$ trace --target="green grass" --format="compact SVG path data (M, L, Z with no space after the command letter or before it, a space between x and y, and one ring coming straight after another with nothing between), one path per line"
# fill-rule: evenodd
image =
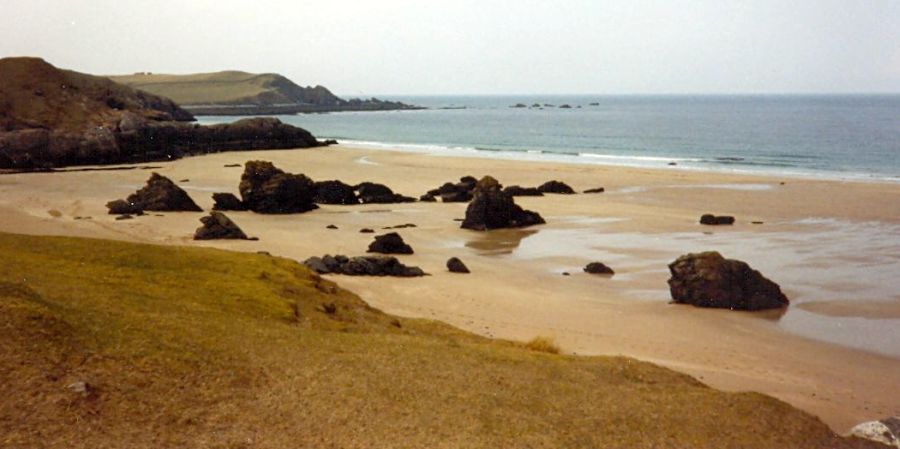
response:
M819 420L770 397L753 393L724 393L709 388L683 374L628 358L565 356L529 350L521 344L478 337L437 322L397 318L371 308L354 295L311 273L293 260L199 248L162 247L97 240L0 234L0 396L0 447L142 448L451 447L761 448L852 447L862 443L839 439ZM74 382L86 382L92 387L84 394L66 387Z
M169 98L181 105L255 103L260 94L271 93L278 96L276 85L282 78L275 74L255 74L237 71L225 71L212 73L181 75L151 74L139 74L108 77L113 80L144 91Z

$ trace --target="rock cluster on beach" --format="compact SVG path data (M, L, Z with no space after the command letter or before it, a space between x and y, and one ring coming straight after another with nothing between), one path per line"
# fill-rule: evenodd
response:
M457 202L469 202L473 197L473 192L477 183L477 179L471 176L463 176L457 183L447 182L437 188L430 190L419 199L423 201L434 201L438 198L441 198L441 201L446 203Z
M341 274L353 276L384 276L407 277L418 277L426 274L420 267L406 266L393 256L369 256L349 257L341 255L326 255L322 257L312 257L304 261L304 265L316 272L322 274Z
M316 191L314 201L319 204L344 205L354 205L360 203L353 186L342 182L338 180L323 181L315 182L315 187Z
M574 194L576 193L570 186L560 181L552 180L543 184L536 189L542 193L565 194Z
M474 197L467 207L465 218L460 227L467 229L483 231L494 229L523 227L545 223L542 217L536 212L525 210L515 204L512 196L502 191L502 187L497 180L489 176L485 176L477 183L474 193Z
M169 179L154 172L148 180L145 186L129 196L124 200L117 200L106 203L110 214L138 214L144 211L187 211L198 212L202 210L190 197L186 192Z
M275 167L271 162L263 161L248 161L245 165L245 169L240 181L239 188L243 203L250 210L258 213L275 214L286 214L306 212L317 208L315 201L316 190L313 181L305 175L287 173Z
M416 202L415 198L410 197L395 193L388 187L382 184L370 182L362 182L354 187L360 202L364 204L382 204L399 203Z
M789 304L789 300L781 291L780 287L744 262L725 258L717 252L705 252L682 255L668 266L672 277L668 281L672 298L675 302L690 304L700 307L721 308L752 311L784 307Z
M224 213L217 211L213 211L207 216L205 216L200 219L202 226L195 231L194 240L232 239L240 239L244 240L248 239L247 235L230 219Z
M282 123L277 118L250 118L232 123L208 126L186 123L194 120L193 116L170 100L122 85L105 78L59 69L38 58L5 58L0 60L0 126L0 168L30 170L73 165L124 163L175 159L186 155L235 150L290 148L304 148L324 145L306 130Z

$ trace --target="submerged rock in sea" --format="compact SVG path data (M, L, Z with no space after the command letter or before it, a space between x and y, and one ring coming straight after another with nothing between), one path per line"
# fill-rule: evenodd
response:
M368 252L373 252L387 254L413 254L414 252L411 246L405 243L400 235L396 232L392 232L387 234L376 236L374 241L368 246Z
M600 262L591 262L584 267L583 271L587 273L593 274L610 275L614 275L615 273L611 268L604 264Z
M850 430L850 436L880 443L889 447L900 448L900 417L896 416L877 421L865 422L857 425Z
M319 204L344 205L354 205L360 202L356 195L353 186L349 185L338 180L331 180L327 181L320 181L315 183L316 192L315 197L315 202Z
M228 211L245 211L249 209L238 197L231 193L213 193L212 197L214 201L213 210Z
M399 203L416 202L415 198L409 197L395 193L388 187L382 184L368 182L363 182L353 187L357 194L360 202L364 204L382 204Z
M470 273L470 271L467 267L459 258L455 257L451 257L446 263L447 268L450 272L457 273Z
M566 194L574 194L576 193L570 186L560 181L552 180L543 184L536 189L543 193Z
M316 191L313 181L304 175L286 173L274 166L271 162L261 161L248 161L245 165L245 169L239 185L239 189L244 203L251 210L258 213L279 214L301 213L319 208L314 202Z
M700 224L709 225L731 225L735 222L735 218L732 216L718 216L711 214L703 214L700 219Z
M190 197L186 192L169 179L154 172L148 180L146 185L123 201L113 201L107 204L110 209L110 213L140 213L137 211L189 211L198 212L202 210ZM134 212L113 212L113 208L120 210L131 208Z
M247 235L229 218L223 213L219 211L213 211L208 215L200 219L202 226L195 231L194 240L231 239L248 239Z
M482 231L493 229L522 227L545 223L542 217L536 212L525 210L515 204L512 196L502 191L500 183L495 179L486 175L476 186L473 200L468 205L465 218L461 226L462 228Z
M388 256L371 256L349 257L341 255L333 256L327 255L322 257L312 257L304 261L304 265L320 274L341 274L353 276L381 276L414 277L427 275L421 268L402 264L396 257Z
M781 291L780 287L744 262L725 258L717 252L705 252L683 255L669 265L671 277L668 281L672 298L675 302L690 304L700 307L721 308L752 311L784 307L789 304L789 300Z

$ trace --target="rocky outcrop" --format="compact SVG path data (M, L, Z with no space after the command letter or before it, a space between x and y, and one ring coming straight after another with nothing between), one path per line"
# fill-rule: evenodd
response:
M556 180L552 180L545 183L538 187L537 190L543 193L564 194L574 194L575 192L571 187L564 183Z
M390 188L382 184L367 182L362 182L354 187L360 202L364 204L382 204L399 203L416 202L415 198L409 197L394 193Z
M784 307L789 304L789 300L781 291L780 287L744 262L725 258L717 252L705 252L683 255L669 265L671 277L668 281L672 298L675 302L690 304L700 307L723 308L751 311Z
M194 240L231 239L248 239L247 235L230 219L224 213L217 211L213 211L208 215L200 219L202 226L195 231Z
M413 254L414 252L411 246L405 243L401 236L398 233L392 232L387 234L376 236L373 242L369 246L367 252L381 253L386 254Z
M131 195L125 200L112 201L106 204L112 214L119 214L138 213L142 211L189 211L198 212L202 210L190 197L186 192L169 179L154 172L148 180L145 186Z
M359 204L359 200L356 195L353 186L344 183L338 180L331 180L327 181L315 182L316 195L315 193L315 202L319 204L344 205L348 205Z
M700 219L700 224L707 225L731 225L735 222L735 218L732 216L718 216L711 214L703 214Z
M508 186L503 189L503 192L513 197L518 196L543 196L543 194L538 188L532 187L523 187L516 185L511 185L513 186Z
M414 277L427 275L421 268L402 264L396 257L388 256L379 256L349 257L341 255L333 256L327 255L322 257L312 257L303 262L307 267L320 274L341 274L353 276L381 276Z
M465 218L462 223L461 228L481 231L494 229L523 227L546 223L538 213L525 210L515 204L512 196L503 192L500 183L490 176L486 176L477 183L472 201L468 205Z
M231 193L213 193L212 197L214 201L213 210L226 211L245 211L249 209L238 197Z
M864 422L854 427L850 430L850 436L879 443L887 447L900 448L900 417L896 416L877 421Z
M446 263L447 268L450 272L457 273L470 273L470 271L464 263L460 259L456 257L451 257Z
M477 181L474 177L468 176L464 176L457 183L447 182L435 189L429 190L426 195L435 198L440 197L442 201L446 203L457 202L467 202L471 200L473 196L473 192Z
M583 271L590 274L609 275L613 275L616 273L611 268L604 264L600 262L591 262L584 267Z
M187 155L236 150L287 148L303 148L322 145L310 133L303 129L284 124L275 118L253 118L226 124L203 126L184 122L193 121L193 116L168 99L133 89L104 78L59 69L37 58L0 58L0 147L0 168L30 170L71 165L125 163L175 159Z
M316 190L313 181L304 175L300 174L289 174L275 167L271 162L261 161L248 161L245 165L245 169L240 181L239 188L243 202L250 210L258 213L277 214L301 213L316 209L315 198Z

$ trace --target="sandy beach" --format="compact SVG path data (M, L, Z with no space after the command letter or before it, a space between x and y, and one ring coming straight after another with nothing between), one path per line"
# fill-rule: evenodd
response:
M657 363L692 375L716 389L764 392L816 415L841 434L859 422L900 414L900 269L900 184L767 177L670 169L665 170L443 156L336 146L322 149L224 153L148 165L156 168L0 175L0 231L45 235L68 235L174 245L201 245L241 251L262 251L299 260L326 254L362 255L373 236L357 231L413 223L417 227L398 230L416 252L400 259L432 274L420 279L330 277L374 306L392 314L436 319L485 336L523 340L539 335L554 337L565 351L580 354L625 355ZM465 175L492 175L505 185L535 186L552 179L564 181L579 191L604 186L606 193L515 198L518 204L542 214L548 224L524 229L482 233L458 229L466 204L419 203L323 207L310 213L280 216L231 211L228 215L257 241L196 242L190 238L204 213L154 213L121 222L106 213L105 202L132 194L155 170L180 184L206 211L212 207L211 192L236 192L242 168L224 166L257 159L271 161L280 168L319 180L337 179L353 184L367 180L386 184L399 193L414 196ZM666 264L683 253L716 249L727 257L741 259L781 285L793 303L786 312L743 313L669 304ZM703 227L696 222L706 212L737 216L737 224L727 227ZM608 264L618 273L612 279L588 275L580 269L594 259ZM443 265L450 256L460 257L473 272L467 275L448 273Z

